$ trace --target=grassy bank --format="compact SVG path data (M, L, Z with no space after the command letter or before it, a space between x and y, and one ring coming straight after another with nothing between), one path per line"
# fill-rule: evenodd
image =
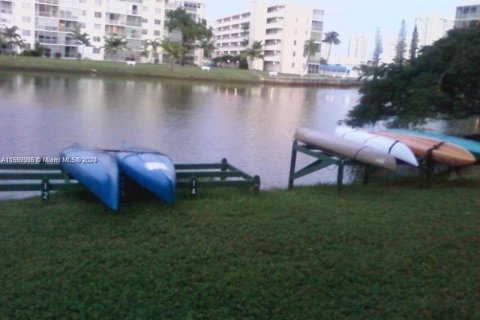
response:
M207 72L198 67L190 66L177 66L172 70L169 65L157 64L138 64L133 67L128 67L125 62L94 61L88 60L76 61L78 60L53 59L29 57L16 57L0 55L0 69L9 70L35 71L50 72L71 72L89 74L121 76L127 76L157 78L208 81L224 81L251 83L260 83L257 75L253 72L246 70L218 68L214 68Z
M239 69L219 68L213 68L209 71L202 71L200 67L190 66L177 66L172 70L169 65L159 64L138 64L133 67L128 67L124 61L118 62L82 60L83 61L48 58L24 57L16 57L0 55L0 70L49 72L76 73L95 75L138 77L161 79L171 79L216 82L228 83L261 84L295 86L357 87L362 83L357 80L327 77L310 76L302 77L296 75L282 74L277 77L270 77L267 72L243 70Z
M86 193L56 194L47 205L36 199L0 203L0 319L30 318L107 319L348 319L476 319L480 316L478 275L480 239L480 201L478 197L479 178L441 182L424 190L413 183L347 187L343 196L338 196L333 187L309 187L286 191L265 191L256 196L243 191L220 190L201 193L195 201L182 194L174 206L170 207L154 200L140 201L128 200L117 215L107 212Z

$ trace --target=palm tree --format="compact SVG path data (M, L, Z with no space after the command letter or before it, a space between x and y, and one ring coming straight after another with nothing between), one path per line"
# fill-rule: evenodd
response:
M304 46L304 56L307 57L305 72L306 73L308 72L308 68L310 61L310 57L315 55L318 51L319 44L317 43L315 39L311 38L313 39L306 40Z
M117 37L105 37L105 43L103 47L101 47L105 50L105 54L113 57L117 57L116 56L119 50L120 51L130 50L127 45L127 41L125 39Z
M158 38L157 38L153 40L146 39L144 43L144 50L142 53L147 59L151 52L153 54L154 62L155 64L159 63L159 54L158 49L162 47L161 46L162 41Z
M255 59L262 59L264 58L263 51L263 46L261 42L262 41L254 41L250 47L244 50L242 54L247 58L247 62L249 67L249 70L253 69L253 62L254 64Z
M13 54L17 51L15 50L17 46L21 48L22 48L26 45L24 41L18 33L19 28L16 26L9 27L5 25L1 25L3 26L3 28L0 32L1 38L2 38L2 42L10 47L10 53Z
M330 44L329 45L329 49L327 57L327 64L330 57L332 45L336 45L340 44L339 35L337 32L333 31L326 33L323 42Z
M215 45L214 40L211 39L211 37L205 37L207 38L200 39L198 44L198 48L203 49L204 58L210 58L212 53L216 48Z
M170 63L171 69L174 70L174 66L176 61L183 58L186 51L185 47L180 43L176 42L174 42L168 39L165 39L161 41L160 45L164 51L168 54Z
M77 53L80 46L82 47L82 52L77 54L77 60L81 61L80 60L83 55L84 49L86 47L90 47L92 46L90 42L90 40L88 34L84 32L83 34L80 29L81 28L77 28L73 31L70 31L68 35L72 37L72 39L77 46Z

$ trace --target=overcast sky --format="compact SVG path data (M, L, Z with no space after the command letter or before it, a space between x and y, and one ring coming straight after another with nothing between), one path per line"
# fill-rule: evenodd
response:
M480 4L480 0L473 1L465 0L354 0L294 0L288 1L276 0L270 0L269 3L295 3L311 5L325 10L325 24L324 31L337 31L340 35L340 39L344 44L348 43L348 37L356 35L364 35L368 37L373 47L376 28L380 27L384 43L398 34L402 20L406 20L407 33L410 37L414 27L415 17L438 13L442 17L449 20L454 20L457 5L469 4L473 2ZM207 20L211 23L214 19L249 10L252 0L229 1L225 0L205 0ZM337 51L342 52L344 48Z

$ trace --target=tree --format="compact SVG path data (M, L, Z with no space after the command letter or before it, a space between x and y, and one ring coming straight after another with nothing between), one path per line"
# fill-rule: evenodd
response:
M372 61L374 66L378 66L380 62L380 58L382 53L383 53L382 39L381 37L380 28L378 27L376 32L375 43L375 47L372 59L374 61Z
M9 27L5 25L2 25L3 27L0 33L2 40L2 41L5 45L9 47L10 53L12 54L16 53L16 48L18 47L22 48L26 45L24 41L18 32L16 32L20 29L16 26Z
M437 41L431 46L423 48L420 55L405 66L395 64L385 65L376 69L377 77L365 82L360 90L362 94L359 104L349 112L347 121L349 125L358 126L384 121L391 126L409 126L423 123L428 119L464 119L480 116L480 58L480 26L450 30L447 36Z
M127 41L125 39L117 37L105 37L105 43L103 47L106 55L109 55L115 59L118 52L122 52L128 50L130 50L127 45Z
M182 58L181 56L181 61L182 67L186 62L186 54L196 47L197 43L196 43L199 39L206 38L209 32L206 26L206 21L196 22L185 10L181 8L177 8L176 10L168 12L167 15L168 20L167 25L169 32L171 32L174 30L178 30L181 34L181 44L184 48Z
M197 47L203 50L204 57L207 58L211 58L212 52L214 52L215 48L215 44L213 39L213 31L211 27L210 27L204 35L200 35L202 36L199 40L197 44Z
M248 22L244 23L243 22L241 26L242 30L242 34L243 36L246 35L248 36L250 31L250 23ZM248 46L249 42L249 40L248 38L246 38L241 41L242 46Z
M330 57L332 45L337 45L341 43L341 42L339 39L339 35L337 32L333 31L326 33L323 42L324 42L329 44L329 48L327 58L327 64Z
M84 48L86 47L90 47L92 46L90 42L90 40L88 34L84 32L83 34L80 29L81 28L77 28L73 31L70 31L69 34L72 38L77 46L77 52L80 45L82 48L82 52L78 54L77 58L80 62L81 57L83 57Z
M174 70L174 66L176 61L183 58L185 54L185 48L180 43L172 41L168 39L165 39L161 41L160 45L167 54L168 54L170 63L171 69Z
M242 54L246 57L249 68L249 70L253 70L253 64L256 59L262 59L264 58L263 51L263 46L261 42L262 41L254 41L251 46L243 51Z
M418 44L419 40L417 27L416 24L413 32L410 48L410 61L413 61L416 57L418 49Z
M308 68L310 61L310 57L315 55L319 50L319 45L316 41L316 40L312 38L313 39L306 40L304 44L304 54L303 52L304 57L307 57L306 67L305 71L308 72Z
M144 41L144 50L142 53L142 55L148 58L150 54L151 52L152 54L154 59L154 63L157 64L159 63L159 54L158 49L162 47L162 41L158 38L157 38L153 40L148 39Z
M401 26L395 50L395 55L394 62L399 65L403 65L404 63L405 58L404 58L406 50L407 45L406 42L406 29L405 20L402 20Z

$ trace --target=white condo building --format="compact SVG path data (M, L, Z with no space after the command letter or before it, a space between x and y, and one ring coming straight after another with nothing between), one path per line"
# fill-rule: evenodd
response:
M348 44L348 50L347 57L354 65L365 64L369 61L369 44L368 37L364 35L357 35L359 36L350 37Z
M203 20L205 15L205 6L203 0L179 1L159 0L0 0L0 25L17 26L20 34L28 46L32 48L36 41L45 48L45 54L52 57L75 58L79 52L85 58L96 60L105 60L105 54L101 48L105 44L104 37L119 37L127 40L128 46L131 50L122 54L120 58L130 57L139 60L146 39L162 39L170 36L168 30L165 25L166 13L179 7L183 8L197 21ZM82 48L73 40L70 32L78 28L83 33L87 33L93 46ZM204 57L195 55L192 62L200 64ZM161 61L167 58L161 56Z
M458 28L466 27L480 22L480 3L475 4L468 4L460 6L457 6L456 10L455 27Z
M453 21L443 18L436 14L432 14L432 15L420 17L417 17L415 21L417 28L419 41L417 46L420 48L431 45L436 41L441 38L445 36L449 30L453 28Z
M264 53L264 60L256 59L254 69L293 74L304 74L308 71L313 72L318 69L320 58L320 50L315 55L310 57L310 62L307 67L307 58L304 54L304 45L307 40L313 39L317 41L320 49L323 37L324 11L308 6L292 4L284 4L270 5L265 1L254 1L249 12L245 12L215 20L213 27L216 45L215 56L223 56L228 55L237 56L251 44L255 41L262 41Z

